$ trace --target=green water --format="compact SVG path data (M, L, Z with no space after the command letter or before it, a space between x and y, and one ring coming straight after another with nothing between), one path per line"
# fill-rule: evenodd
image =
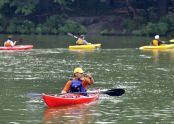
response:
M110 41L110 44L99 50L89 51L70 51L66 48L67 44L64 39L68 39L73 44L73 40L66 37L62 37L52 36L52 39L49 43L45 36L40 38L44 41L33 42L39 37L34 35L32 38L28 36L25 44L32 43L37 47L30 51L0 51L0 106L0 123L3 124L81 124L152 124L174 124L174 89L173 91L174 83L174 50L157 51L141 51L136 48L143 43L138 44L140 40L132 38L138 42L133 42L128 38L112 37L108 38L104 37L100 37L98 41L103 39L103 45ZM105 95L101 95L98 101L94 103L60 108L47 108L40 96L34 97L29 96L30 93L59 93L68 79L71 77L73 69L78 66L81 66L87 72L93 73L95 81L95 84L88 89L91 90L97 87L103 90L106 90L112 88L123 88L127 91L122 97L113 97ZM128 45L132 42L135 47ZM127 40L128 46L124 46ZM120 46L116 45L120 42Z

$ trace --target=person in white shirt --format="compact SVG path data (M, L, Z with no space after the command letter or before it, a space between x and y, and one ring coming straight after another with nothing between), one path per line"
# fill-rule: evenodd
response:
M5 40L4 47L11 47L15 46L16 42L15 40L13 43L12 38L12 36L8 36L8 38L6 42Z

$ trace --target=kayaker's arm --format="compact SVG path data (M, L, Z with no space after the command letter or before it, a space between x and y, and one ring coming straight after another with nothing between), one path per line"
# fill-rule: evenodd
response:
M66 84L62 91L60 92L63 93L61 94L68 93L69 90L71 85L71 80L69 80Z
M85 40L83 40L83 44L87 45L89 43Z
M14 41L14 46L15 46L17 41Z

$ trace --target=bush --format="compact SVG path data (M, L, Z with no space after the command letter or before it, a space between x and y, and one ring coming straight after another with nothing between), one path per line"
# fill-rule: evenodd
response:
M168 31L170 32L174 31L174 22L173 24L174 20L174 13L170 13L166 16L164 17L159 21L167 24L168 24Z
M30 22L32 21L26 20L25 21L20 24L20 23L16 25L17 27L17 32L19 33L26 34L30 34L34 32L35 28L35 27L34 23Z
M168 24L163 22L159 22L157 25L157 27L159 34L164 35L166 35L168 31L169 27L168 29Z
M12 33L16 33L17 29L16 30L16 25L14 21L10 21L10 22L7 27L5 31L5 32Z
M86 33L86 28L78 23L71 20L67 20L63 26L59 28L59 33L66 33L70 32L75 33Z
M122 25L125 29L127 31L125 32L130 32L134 30L135 28L135 22L134 24L133 20L129 19L125 19L125 20Z
M149 22L145 27L145 28L141 30L144 30L144 34L149 35L159 34L162 35L166 35L168 31L168 24L161 22L160 22L156 24Z

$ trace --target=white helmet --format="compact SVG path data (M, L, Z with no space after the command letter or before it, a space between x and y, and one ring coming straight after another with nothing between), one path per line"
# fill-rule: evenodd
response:
M155 39L159 39L159 35L155 35Z

